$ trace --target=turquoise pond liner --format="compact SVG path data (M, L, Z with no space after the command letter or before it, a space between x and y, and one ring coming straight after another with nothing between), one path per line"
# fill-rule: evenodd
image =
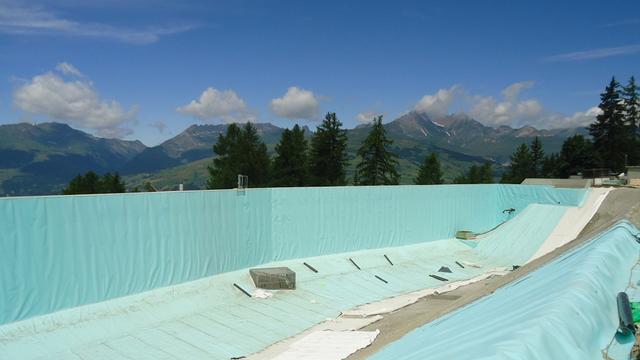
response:
M467 280L526 261L544 242L568 208L564 206L531 204L503 225L484 236L474 248L454 238L430 241L407 245L271 262L263 266L287 266L296 273L296 290L272 291L273 296L266 299L248 297L232 285L237 284L251 294L256 290L246 268L147 292L69 309L0 326L0 359L110 359L225 359L249 355L279 341L297 334L320 322L337 317L341 312L363 304L427 288L435 289L459 280ZM450 280L444 283L428 275L436 274ZM443 266L449 267L451 273L437 272ZM302 262L312 265L318 272L311 271ZM358 270L350 260L358 264Z
M502 210L515 207L517 214L531 204L574 206L582 204L588 189L558 189L547 186L496 185L466 185L249 189L243 194L235 190L9 198L0 198L0 325L60 310L110 299L276 261L370 249L409 245L451 238L457 230L486 231L509 217Z
M639 230L624 220L587 243L566 253L514 283L501 288L492 294L411 332L374 355L371 359L455 359L459 358L494 359L602 359L605 348L612 359L629 359L633 338L619 339L615 338L618 321L616 297L618 292L628 290L632 299L638 299L638 291L640 247L637 241Z

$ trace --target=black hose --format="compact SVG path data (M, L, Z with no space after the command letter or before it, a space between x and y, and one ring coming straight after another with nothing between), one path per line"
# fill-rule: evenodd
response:
M479 233L475 233L472 235L476 236L480 236L488 233L496 229L508 221L510 219L507 219L497 225L489 230ZM509 208L504 210L503 209L502 213L508 213L509 216L513 214L512 213L516 211L514 208Z

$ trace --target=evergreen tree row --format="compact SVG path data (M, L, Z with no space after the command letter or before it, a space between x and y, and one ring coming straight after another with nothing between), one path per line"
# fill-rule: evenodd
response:
M303 129L297 125L290 129L285 129L276 147L273 162L269 159L266 146L258 137L255 126L249 123L241 127L235 124L231 124L224 135L219 135L218 143L214 147L214 151L217 155L209 169L210 176L206 187L211 189L236 187L238 174L248 175L251 187L274 186L331 186L346 185L347 147L347 135L335 113L328 113L308 143ZM399 175L396 169L397 164L396 155L390 151L391 141L386 135L381 116L374 120L371 130L357 153L360 158L353 181L357 185L388 185L399 184Z
M126 191L125 184L118 173L107 173L101 176L92 171L89 171L83 175L79 175L73 178L69 183L67 187L63 189L63 195L88 194L111 193L122 193Z
M508 183L520 183L528 177L567 178L572 175L581 173L586 169L602 168L611 170L617 173L625 171L625 166L640 163L640 103L637 86L634 77L630 77L627 86L622 87L613 77L602 94L599 108L601 112L593 123L588 128L591 139L578 134L565 139L560 152L545 155L540 139L536 137L530 145L521 144L511 156L509 170L503 174L501 182Z
M637 85L633 76L629 80L627 86L622 87L614 76L601 95L601 101L599 105L601 112L594 123L589 126L589 133L593 140L594 148L601 166L617 172L624 171L626 165L639 163L640 159L640 134L638 130L640 105Z
M254 125L249 122L242 126L230 124L226 133L220 135L217 143L213 148L217 156L208 170L209 176L207 187L211 189L232 188L237 185L237 176L240 174L249 176L250 187L261 187L338 186L347 184L346 169L348 163L347 152L347 135L335 113L328 113L309 142L305 136L305 131L298 125L283 131L280 141L276 146L273 161L269 158L265 144L260 139ZM397 156L391 151L392 141L387 135L382 122L382 115L374 118L369 132L357 152L357 164L352 181L354 185L395 185L399 183L400 176L397 170L398 163ZM420 167L414 183L422 185L444 183L442 169L436 154L431 152ZM454 183L493 183L491 163L480 166L473 165L466 173L456 178Z

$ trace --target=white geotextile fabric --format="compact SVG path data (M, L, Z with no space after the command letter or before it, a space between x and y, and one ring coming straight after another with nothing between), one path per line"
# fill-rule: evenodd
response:
M549 237L527 262L530 262L562 246L578 237L583 228L586 226L596 213L608 194L614 188L592 188L581 207L569 207Z
M350 310L342 312L342 316L356 316L365 317L382 314L389 313L414 303L420 299L427 296L436 294L442 294L456 289L488 278L492 276L502 276L509 272L506 268L494 268L476 277L466 280L452 282L437 288L429 288L389 298L376 302L362 305Z
M340 360L344 359L358 350L368 346L373 342L379 333L379 330L371 331L335 331L328 330L312 332L293 344L284 352L273 359L276 360Z
M275 358L285 352L288 351L291 346L311 333L325 331L338 331L343 332L359 330L383 318L382 316L377 315L365 318L348 318L340 316L340 317L329 319L285 340L273 344L257 353L247 356L247 360L270 360Z

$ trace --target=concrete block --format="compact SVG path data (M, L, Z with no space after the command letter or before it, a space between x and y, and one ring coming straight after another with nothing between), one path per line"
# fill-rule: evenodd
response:
M295 273L287 267L275 267L273 268L260 268L250 269L249 272L256 287L264 289L276 290L277 289L295 289Z

